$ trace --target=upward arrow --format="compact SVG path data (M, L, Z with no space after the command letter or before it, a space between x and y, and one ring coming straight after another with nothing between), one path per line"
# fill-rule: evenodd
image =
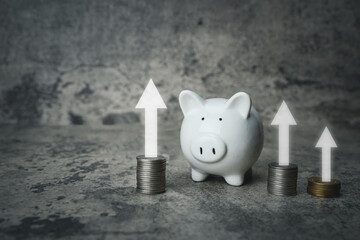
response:
M157 109L161 108L166 110L166 106L157 89L151 78L136 106L137 109L145 109L145 157L157 157Z
M317 143L315 147L320 148L322 148L322 182L330 182L331 180L331 148L336 148L337 146L330 132L326 126L325 128Z
M295 120L292 115L285 101L283 101L280 107L271 124L272 125L279 125L279 165L285 166L289 165L289 125L297 125Z

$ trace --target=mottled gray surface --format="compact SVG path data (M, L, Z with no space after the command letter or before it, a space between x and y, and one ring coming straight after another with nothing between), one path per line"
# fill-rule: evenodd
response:
M201 183L194 183L191 179L189 166L180 152L178 128L167 126L161 128L159 140L160 146L159 151L169 157L167 168L167 193L151 196L137 194L134 187L136 183L136 162L135 157L143 152L143 136L140 123L121 127L111 126L92 128L85 126L49 127L25 127L5 126L1 127L0 146L0 239L7 239L170 239L358 239L360 232L359 186L360 176L359 147L360 135L349 131L332 131L340 148L334 151L333 167L333 176L342 181L342 194L340 198L332 199L320 199L306 194L306 178L319 175L320 153L313 147L319 126L293 127L291 160L299 165L298 195L294 197L278 197L268 194L266 190L267 164L277 158L277 128L265 126L265 146L260 158L253 168L253 179L244 186L238 187L228 186L222 178L213 178Z
M149 78L153 78L169 109L160 117L164 120L180 120L181 115L177 101L178 94L184 89L196 90L204 97L229 97L240 90L248 92L265 120L270 120L282 99L286 99L300 122L328 122L332 124L358 128L360 121L359 111L360 85L360 4L358 0L300 1L281 0L277 1L252 0L248 1L148 1L38 1L9 1L0 2L0 123L10 123L63 125L74 124L84 124L95 125L142 121L140 112L134 112L134 108Z
M120 239L171 239L225 239L229 238L270 239L357 239L360 234L359 186L360 176L359 148L360 136L360 2L356 0L340 1L291 1L287 0L271 1L172 1L15 1L0 1L0 123L17 125L0 125L0 239ZM228 186L221 178L212 178L202 183L191 182L189 167L180 152L179 129L182 115L178 103L178 95L182 89L194 90L204 97L229 97L239 91L248 92L264 121L265 131L265 147L260 159L253 168L253 180L240 188ZM155 196L138 195L135 191L135 156L143 153L143 113L134 108L149 78L153 78L169 109L159 111L159 151L169 157L168 168L167 193ZM282 100L286 100L298 124L292 128L292 161L299 165L299 196L284 198L268 195L266 191L267 164L277 158L277 131L268 126ZM335 199L320 199L307 195L306 190L306 178L319 175L320 153L313 147L325 125L329 126L339 147L334 153L334 176L343 182L342 197ZM86 125L56 127L47 125Z

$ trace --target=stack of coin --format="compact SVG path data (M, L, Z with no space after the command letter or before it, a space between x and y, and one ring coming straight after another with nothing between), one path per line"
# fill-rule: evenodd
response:
M307 190L308 193L317 197L325 198L338 197L340 194L341 184L339 180L333 179L332 178L330 182L322 182L321 178L317 177L313 177L308 179L308 183Z
M148 194L156 194L165 192L166 178L165 172L166 170L166 158L162 156L152 157L145 157L144 155L136 156L137 162L137 191L141 193Z
M268 165L268 184L267 188L269 193L280 196L292 196L297 194L296 187L297 189L297 182L298 168L296 164L289 164L288 166L284 166L280 165L277 163L273 162Z

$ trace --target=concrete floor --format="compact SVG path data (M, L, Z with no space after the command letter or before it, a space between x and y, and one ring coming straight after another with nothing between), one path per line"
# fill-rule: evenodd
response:
M203 183L195 183L191 180L189 166L180 152L178 127L163 126L159 133L159 151L169 157L167 172L167 190L164 194L149 196L136 193L135 188L136 155L143 154L143 136L141 124L91 128L87 126L49 127L32 127L2 126L0 140L0 239L188 239L357 239L360 233L359 182L360 168L358 143L360 139L359 133L345 129L340 131L333 129L334 136L339 146L334 152L334 177L342 181L342 196L335 199L321 199L306 194L307 177L319 176L320 155L318 150L313 147L321 130L312 126L293 127L292 132L291 161L299 165L298 195L294 197L279 197L268 194L266 189L267 163L276 160L277 150L277 128L265 126L265 146L259 161L253 166L253 179L242 187L228 186L222 178L213 177Z

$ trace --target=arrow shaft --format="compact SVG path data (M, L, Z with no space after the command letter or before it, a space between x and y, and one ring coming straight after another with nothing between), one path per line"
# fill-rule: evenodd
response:
M284 166L288 166L289 164L289 125L279 125L279 165Z
M155 108L145 108L145 157L157 157L157 109Z
M330 182L331 180L331 148L329 147L323 147L322 150L322 182Z

